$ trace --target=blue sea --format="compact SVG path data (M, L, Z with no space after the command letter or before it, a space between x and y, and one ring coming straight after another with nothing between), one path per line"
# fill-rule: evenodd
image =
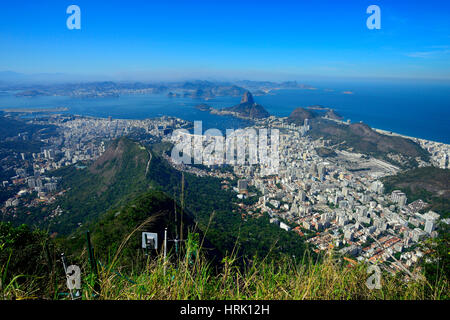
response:
M324 82L310 83L315 89L276 90L266 96L256 96L255 101L265 107L269 113L278 116L287 116L297 107L304 107L312 105L321 105L335 109L338 113L354 122L362 121L373 127L406 135L450 144L450 83L412 82L379 82ZM83 98L43 96L37 97L17 97L12 93L4 93L0 94L0 108L35 108L68 107L69 113L89 116L128 119L140 119L158 117L164 115L175 116L189 121L203 120L203 129L216 128L221 130L246 126L248 122L233 117L212 115L194 108L198 103L206 103L216 108L228 107L239 103L241 97L219 97L208 100L185 98L169 98L165 95L126 95L115 98Z

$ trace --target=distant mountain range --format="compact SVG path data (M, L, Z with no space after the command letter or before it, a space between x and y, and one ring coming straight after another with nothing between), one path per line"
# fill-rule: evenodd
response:
M257 96L268 94L271 90L284 89L311 89L312 87L292 81L279 83L267 81L243 81L229 82L198 80L167 82L147 82L125 81L98 81L99 76L89 78L59 73L54 73L26 74L9 71L0 72L0 89L6 91L18 91L17 97L30 97L44 95L87 97L107 97L118 96L122 94L141 94L145 93L154 94L165 94L169 97L180 97L198 99L211 99L220 96L241 96L247 91L253 91Z
M213 98L217 96L239 96L243 94L246 90L244 88L228 83L215 83L207 81L191 81L180 84L172 85L171 89L177 90L174 92L170 91L167 95L170 97L188 97L198 99L209 99Z
M299 83L296 81L274 82L272 81L258 81L242 80L240 81L236 81L237 85L247 88L252 91L261 90L266 92L271 90L282 89L307 89L311 90L316 89L312 86L308 85Z

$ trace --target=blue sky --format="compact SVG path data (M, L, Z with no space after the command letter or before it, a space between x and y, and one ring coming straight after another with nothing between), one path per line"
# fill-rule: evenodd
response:
M24 73L62 73L138 80L192 78L284 80L306 78L350 77L365 78L450 79L450 1L379 0L285 1L213 1L143 1L80 1L24 1L18 0L1 3L0 12L0 69ZM81 30L68 30L66 26L66 7L76 3L81 9ZM371 3L381 7L381 30L369 30L366 26L367 14L366 9Z

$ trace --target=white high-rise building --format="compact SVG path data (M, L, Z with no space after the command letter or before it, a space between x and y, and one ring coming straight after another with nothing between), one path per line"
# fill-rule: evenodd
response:
M431 234L434 230L435 225L433 220L427 220L425 224L425 232L428 232L426 233Z
M445 153L441 160L440 166L442 169L446 169L449 168L449 157L447 153Z

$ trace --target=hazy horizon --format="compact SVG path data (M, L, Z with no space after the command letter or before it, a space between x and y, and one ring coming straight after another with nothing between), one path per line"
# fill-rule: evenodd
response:
M413 78L391 77L371 77L331 76L297 75L284 74L276 75L266 75L263 73L260 75L243 74L240 78L238 75L232 76L200 74L181 74L178 76L168 75L163 73L150 75L94 75L59 73L21 73L9 70L4 71L0 70L0 85L51 85L77 83L102 82L119 82L127 83L131 82L154 83L170 83L194 81L202 81L230 83L245 81L283 83L281 82L295 81L301 84L312 85L332 83L345 83L349 84L362 82L368 84L372 83L387 82L402 84L413 83L419 84L423 83L450 84L450 79L432 78Z

